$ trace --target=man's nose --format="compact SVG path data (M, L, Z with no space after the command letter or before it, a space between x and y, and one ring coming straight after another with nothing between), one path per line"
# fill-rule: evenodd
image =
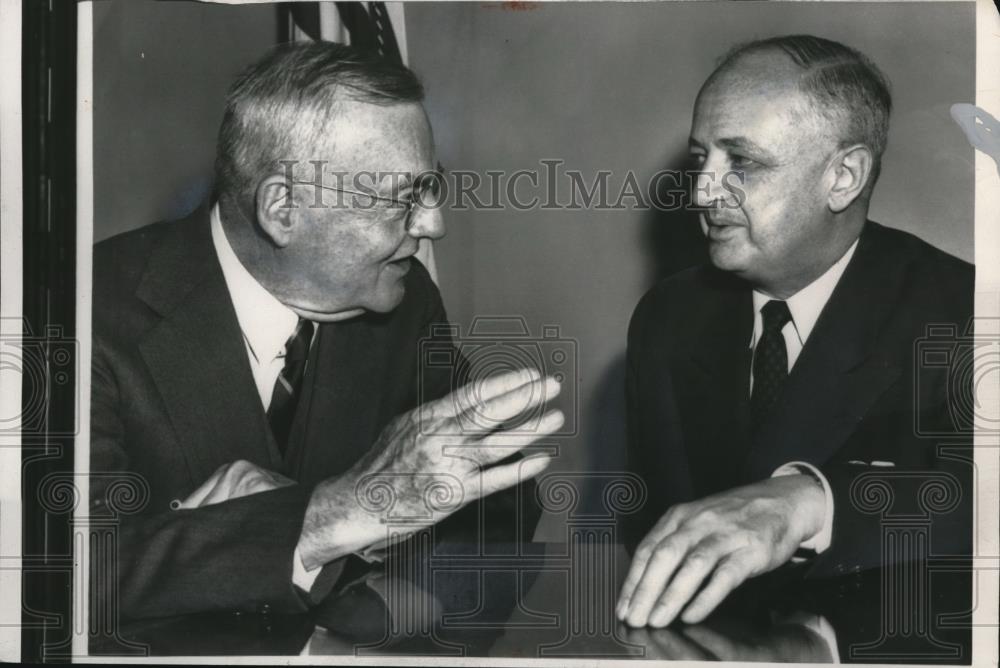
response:
M446 231L442 213L439 207L426 208L416 205L412 214L412 224L408 232L413 238L427 238L435 240L445 237Z
M723 185L723 178L725 165L723 160L715 159L707 159L695 174L693 198L695 206L703 208L717 207L732 195Z

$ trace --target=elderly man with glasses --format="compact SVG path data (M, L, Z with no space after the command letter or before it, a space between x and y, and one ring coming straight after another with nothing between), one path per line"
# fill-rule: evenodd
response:
M532 433L504 433L502 423L558 394L558 382L529 370L491 377L473 386L458 387L451 368L421 367L420 342L440 337L446 318L439 292L415 254L421 239L439 239L446 231L437 204L440 182L421 86L411 71L342 46L321 42L278 47L243 73L231 87L219 134L214 198L185 220L151 225L102 242L95 249L91 447L91 513L112 512L118 477L140 480L147 502L139 512L119 516L117 568L92 580L92 594L125 618L159 617L211 610L299 612L331 592L349 559L385 542L389 522L398 537L426 526L479 533L478 518L514 514L516 486L546 468L548 457L518 457L518 451L559 428L564 417L556 410L545 412ZM537 516L506 520L503 539L530 538ZM488 425L465 418L486 414Z

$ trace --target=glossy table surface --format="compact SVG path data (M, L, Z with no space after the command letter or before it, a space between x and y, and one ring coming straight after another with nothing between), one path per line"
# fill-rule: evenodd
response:
M613 611L617 592L628 568L628 556L622 546L585 538L568 544L533 544L489 556L433 556L377 565L314 612L302 615L215 613L133 623L122 626L116 636L92 637L91 654L284 656L291 655L409 655L453 657L585 658L834 662L970 663L971 581L970 572L952 563L937 565L931 560L845 576L834 580L809 581L788 572L758 579L737 590L707 621L697 625L676 624L664 629L631 629L616 621Z

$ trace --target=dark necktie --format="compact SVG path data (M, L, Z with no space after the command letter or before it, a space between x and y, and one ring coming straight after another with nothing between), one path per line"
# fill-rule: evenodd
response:
M785 342L781 330L792 318L785 301L770 300L761 309L763 325L761 336L754 351L753 362L753 387L751 399L751 411L755 431L772 409L788 376L788 360Z
M302 381L314 329L313 322L300 318L295 331L286 343L284 367L276 379L267 415L273 434L283 455L286 451L290 432L302 386Z

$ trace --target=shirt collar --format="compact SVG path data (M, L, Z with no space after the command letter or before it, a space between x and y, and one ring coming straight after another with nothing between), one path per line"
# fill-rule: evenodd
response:
M287 340L293 333L298 321L298 315L282 303L270 293L250 274L236 255L227 239L221 221L218 203L211 210L211 228L212 240L237 317L246 342L258 363L266 364L282 354Z
M852 257L858 244L857 239L841 258L819 277L796 293L785 300L790 312L801 344L804 345ZM760 309L773 298L757 290L753 290L753 304L755 316L755 333L760 330Z

